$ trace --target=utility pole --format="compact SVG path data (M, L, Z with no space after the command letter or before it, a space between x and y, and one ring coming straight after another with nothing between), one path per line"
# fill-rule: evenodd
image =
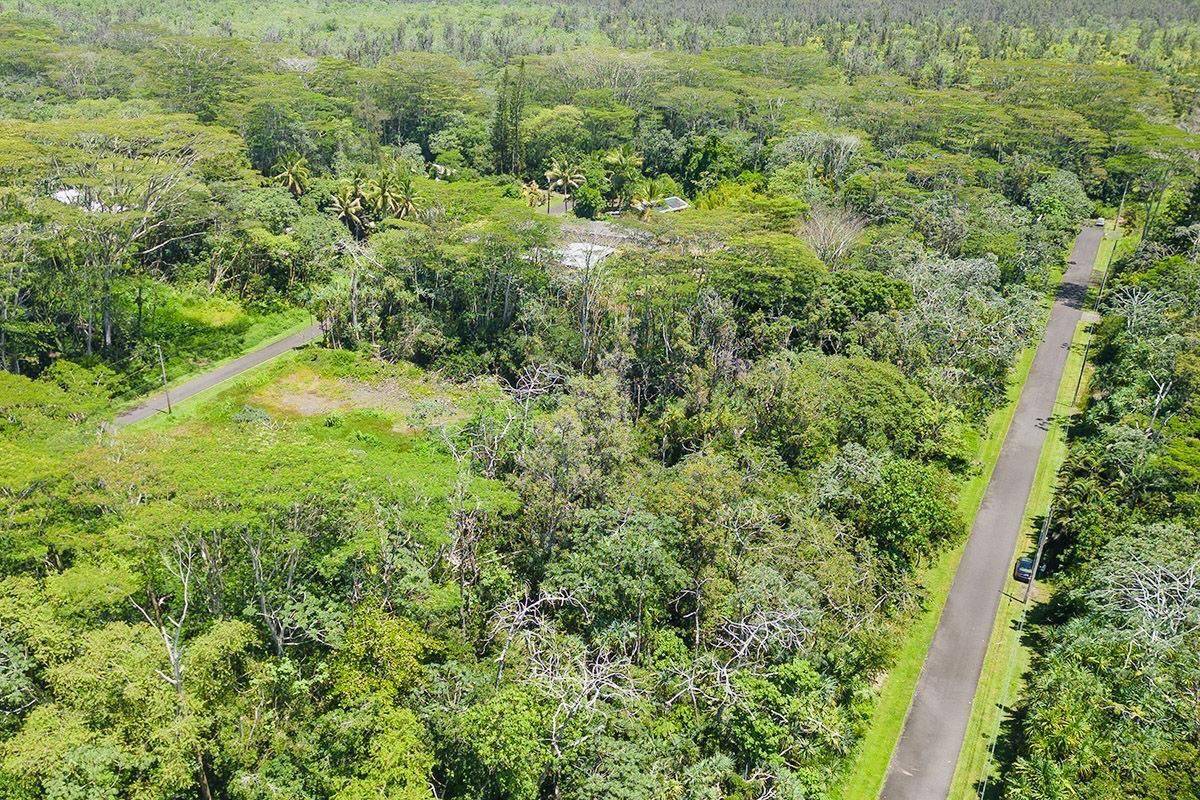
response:
M1097 307L1103 298L1110 272L1111 266L1115 253L1116 247L1120 240L1121 236L1121 221L1127 193L1129 186L1129 180L1124 187L1116 219L1114 222L1115 231L1117 234L1117 240L1109 254L1096 303Z
M160 363L160 370L164 393L166 400L168 414L172 413L171 403L167 386L167 377L165 369L165 362L160 344L156 346Z
M1023 601L1023 603L1027 608L1033 586L1036 580L1042 557L1053 513L1053 505L1048 510L1040 533L1029 582L1027 583Z

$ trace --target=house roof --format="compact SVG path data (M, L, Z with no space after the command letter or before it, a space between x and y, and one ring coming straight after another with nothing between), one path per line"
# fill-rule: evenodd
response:
M680 211L689 208L690 204L685 200L677 196L669 196L664 199L659 210L666 212Z
M51 198L65 205L72 205L81 207L91 212L101 212L116 213L128 210L125 206L117 204L105 204L98 200L89 198L83 191L77 188L67 187L51 193Z

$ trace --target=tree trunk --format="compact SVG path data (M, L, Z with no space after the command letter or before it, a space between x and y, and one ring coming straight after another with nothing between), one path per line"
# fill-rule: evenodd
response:
M198 746L196 752L200 789L202 800L212 800L212 794L210 788L202 750Z
M7 342L6 331L8 319L8 307L6 303L2 310L2 316L0 316L0 322L4 323L0 328L0 369L7 371L9 370L9 362L7 350ZM15 373L17 369L11 370Z

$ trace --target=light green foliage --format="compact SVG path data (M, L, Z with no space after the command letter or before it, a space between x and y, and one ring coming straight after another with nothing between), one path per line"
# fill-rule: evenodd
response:
M384 141L399 144L408 141L415 141L428 148L430 137L451 123L455 115L470 111L479 102L474 78L454 59L447 56L418 53L407 53L389 57L380 63L378 74L372 76L370 85L378 106L380 131Z
M161 648L149 626L113 623L82 636L75 656L47 670L49 701L39 706L7 748L3 769L32 791L52 796L79 797L108 792L108 796L168 796L191 783L190 747L197 732L191 719L177 713L175 695L155 672L164 666Z
M1059 169L1046 178L1032 185L1028 191L1031 210L1042 217L1047 226L1057 229L1070 229L1072 222L1082 217L1090 210L1092 203L1087 197L1074 174Z
M805 661L797 660L779 666L769 678L739 675L736 679L745 693L745 705L730 728L735 750L749 763L768 761L791 741L801 738L810 738L814 730L821 731L822 746L834 752L842 749L848 733L847 722L832 697L833 686ZM805 775L796 782L804 783Z
M451 738L444 745L451 753L450 779L455 790L473 796L507 798L513 800L535 800L543 771L550 761L550 754L543 743L547 721L546 711L539 699L526 689L511 687L496 694L486 702L468 709L453 720Z
M422 737L423 728L414 713L406 709L399 709L393 712L381 714L376 721L371 741L369 757L362 759L358 768L360 775L349 779L333 796L339 800L365 800L382 796L398 798L398 800L427 800L433 796L428 783L434 759Z
M549 170L553 160L559 160L577 158L584 149L586 132L583 128L583 112L574 105L559 105L534 113L523 125L523 134L527 141L526 152L531 169Z
M335 676L334 680L335 690L351 704L370 698L380 702L393 703L411 694L424 680L422 662L437 645L436 641L424 634L409 620L397 619L377 614L365 614L351 623L338 650L338 660L334 666Z
M932 400L923 390L904 379L896 369L864 359L809 356L783 357L763 361L744 379L745 403L753 431L791 463L807 465L823 462L835 448L854 443L873 450L888 449L905 456L944 457L957 452L960 429L954 412Z

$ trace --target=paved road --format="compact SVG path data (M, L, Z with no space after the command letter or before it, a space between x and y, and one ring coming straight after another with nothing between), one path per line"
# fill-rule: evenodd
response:
M266 345L169 389L170 403L176 404L223 381L271 359L280 354L308 343L321 336L320 324L313 324L305 329ZM167 411L167 397L163 392L151 396L142 403L118 415L112 424L114 430L142 420L154 414Z
M971 707L1000 599L1010 572L1024 514L1075 328L1081 317L1083 300L1104 230L1089 226L1077 237L1065 275L992 476L983 499L922 670L899 742L891 758L881 797L885 800L944 800L948 795L971 712Z

